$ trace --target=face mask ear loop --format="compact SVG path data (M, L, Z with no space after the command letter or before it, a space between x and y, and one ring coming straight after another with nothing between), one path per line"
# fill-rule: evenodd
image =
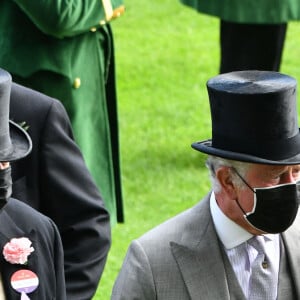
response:
M255 191L246 181L237 171L235 168L231 167L231 168L238 176L248 188L250 188L253 193L255 193ZM236 202L241 210L246 217L247 214L242 207L237 199L235 199Z
M236 202L241 210L246 217L247 214L243 209L240 204L238 200L235 199Z
M243 182L246 186L250 188L253 193L257 193L255 191L247 182L237 171L235 168L231 167L231 168L238 176Z

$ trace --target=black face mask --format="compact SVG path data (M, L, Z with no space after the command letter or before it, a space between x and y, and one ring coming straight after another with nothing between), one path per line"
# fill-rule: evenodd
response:
M281 233L291 226L296 217L300 201L300 180L296 183L291 183L261 188L253 188L235 171L236 173L241 179L254 193L254 205L252 211L247 213L245 212L237 200L237 203L244 214L244 218L255 228L267 233Z
M0 209L6 204L9 197L11 196L12 192L12 184L11 171L11 167L9 166L8 168L1 170L0 171Z

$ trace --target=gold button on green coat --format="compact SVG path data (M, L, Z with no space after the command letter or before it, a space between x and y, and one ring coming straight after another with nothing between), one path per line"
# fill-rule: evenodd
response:
M76 77L73 83L73 87L76 89L78 89L80 87L81 83L81 82L80 78L77 77L77 79Z
M94 0L81 1L79 6L76 0L71 1L55 0L56 6L53 1L41 0L36 1L16 0L0 0L0 67L11 73L14 81L42 92L61 101L64 105L71 120L76 141L79 145L89 169L99 188L107 208L110 212L112 223L116 221L116 215L121 222L123 218L121 181L120 177L117 104L115 85L113 39L109 22L100 26L100 21L113 19L115 10L123 12L123 4L121 0L110 0L106 1Z

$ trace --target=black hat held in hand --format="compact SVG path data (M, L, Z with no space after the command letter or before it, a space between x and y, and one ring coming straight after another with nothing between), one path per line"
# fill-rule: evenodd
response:
M32 147L32 143L30 138L26 131L21 127L15 123L9 120L9 116L10 96L12 80L10 74L2 69L0 69L0 162L8 162L17 160L24 157L30 153Z
M277 72L263 71L238 71L219 75L211 79L207 83L211 111L212 125L212 139L193 143L192 147L197 150L208 154L234 160L264 164L285 165L300 164L300 138L298 122L296 92L296 80L289 76Z

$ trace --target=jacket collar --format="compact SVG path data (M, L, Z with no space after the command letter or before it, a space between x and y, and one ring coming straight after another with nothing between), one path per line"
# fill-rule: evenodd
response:
M3 257L2 252L4 245L8 242L13 238L25 236L32 240L29 235L29 234L24 232L21 228L19 228L15 222L10 216L7 210L10 206L10 201L0 212L0 267L1 277L4 289L7 299L20 299L20 294L13 289L11 285L11 275L18 270L27 268L30 269L30 263L26 266L8 263ZM34 260L34 255L32 255L31 260ZM32 261L33 265L35 263Z
M219 267L224 265L218 239L215 232L209 209L209 195L199 203L200 204L195 207L190 222L196 225L184 239L181 244L171 242L170 245L172 253L177 263L191 298L192 299L199 299L199 291L204 294L206 299L230 299L226 278L225 267ZM211 278L212 274L215 278Z
M188 291L192 300L199 299L199 291L204 294L206 299L222 299L227 300L240 299L229 293L229 289L226 277L226 273L222 251L219 240L216 234L209 208L209 199L210 195L207 195L193 210L193 214L191 214L190 224L194 224L192 229L185 236L180 243L170 242L170 247L173 255L177 263ZM300 259L300 217L298 213L298 217L290 228L282 235L287 255L289 261L297 295L296 299L300 299L300 275L299 271Z

